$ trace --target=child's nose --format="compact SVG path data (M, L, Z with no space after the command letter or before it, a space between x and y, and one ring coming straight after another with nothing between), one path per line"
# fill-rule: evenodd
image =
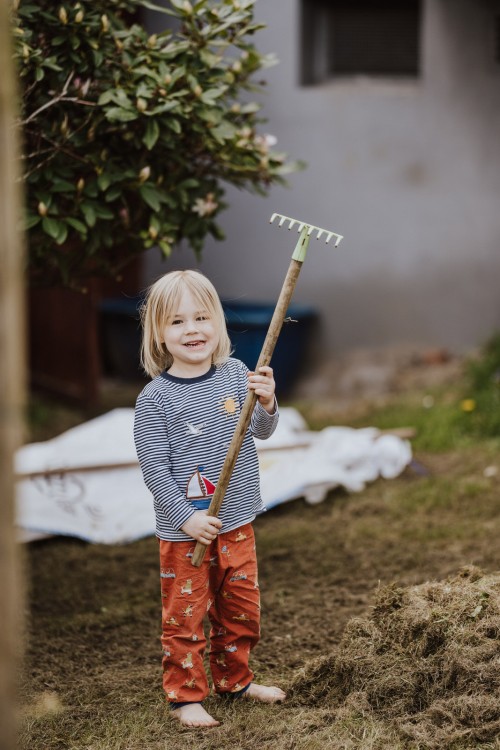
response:
M198 325L196 319L192 319L194 320L188 320L187 323L186 328L186 332L190 333L191 332L197 332L198 330Z

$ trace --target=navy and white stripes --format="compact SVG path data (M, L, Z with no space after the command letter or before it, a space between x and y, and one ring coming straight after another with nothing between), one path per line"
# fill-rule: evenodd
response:
M211 368L205 375L195 378L178 378L165 373L153 379L139 395L136 406L134 432L137 453L146 484L153 495L156 518L156 531L159 538L171 541L185 541L191 538L179 530L197 508L189 502L211 494L211 487L216 484L244 401L248 392L247 367L239 360L229 359L223 365ZM252 435L264 440L273 433L278 421L278 409L271 416L257 402L249 429L246 435L225 496L219 516L223 524L221 532L227 532L253 520L256 514L264 509L260 493L258 459Z

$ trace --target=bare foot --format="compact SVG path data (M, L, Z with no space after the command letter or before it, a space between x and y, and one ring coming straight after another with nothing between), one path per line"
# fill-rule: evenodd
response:
M247 690L242 695L242 697L251 699L267 703L280 703L286 699L286 693L279 688L274 686L267 686L251 683Z
M175 717L183 726L190 727L214 727L219 725L220 723L207 713L200 703L192 703L180 707L171 711L173 717Z

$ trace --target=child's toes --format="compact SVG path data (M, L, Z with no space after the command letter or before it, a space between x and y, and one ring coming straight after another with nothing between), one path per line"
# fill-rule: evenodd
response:
M243 697L267 703L280 703L286 699L286 693L276 686L265 686L254 683L251 683L247 690L243 693Z

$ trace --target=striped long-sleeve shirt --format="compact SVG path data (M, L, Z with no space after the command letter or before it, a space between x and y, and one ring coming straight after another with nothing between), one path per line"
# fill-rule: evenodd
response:
M231 358L218 367L213 366L204 376L192 378L174 377L165 372L153 379L143 390L137 399L134 430L136 449L146 485L152 493L156 518L156 533L159 538L172 541L185 541L191 538L179 529L197 509L191 502L211 497L218 480L240 411L248 391L247 368L241 361ZM227 532L253 520L264 508L261 497L257 454L252 435L264 440L273 433L278 421L278 409L271 415L257 403L226 492L219 517L223 523L221 532Z

